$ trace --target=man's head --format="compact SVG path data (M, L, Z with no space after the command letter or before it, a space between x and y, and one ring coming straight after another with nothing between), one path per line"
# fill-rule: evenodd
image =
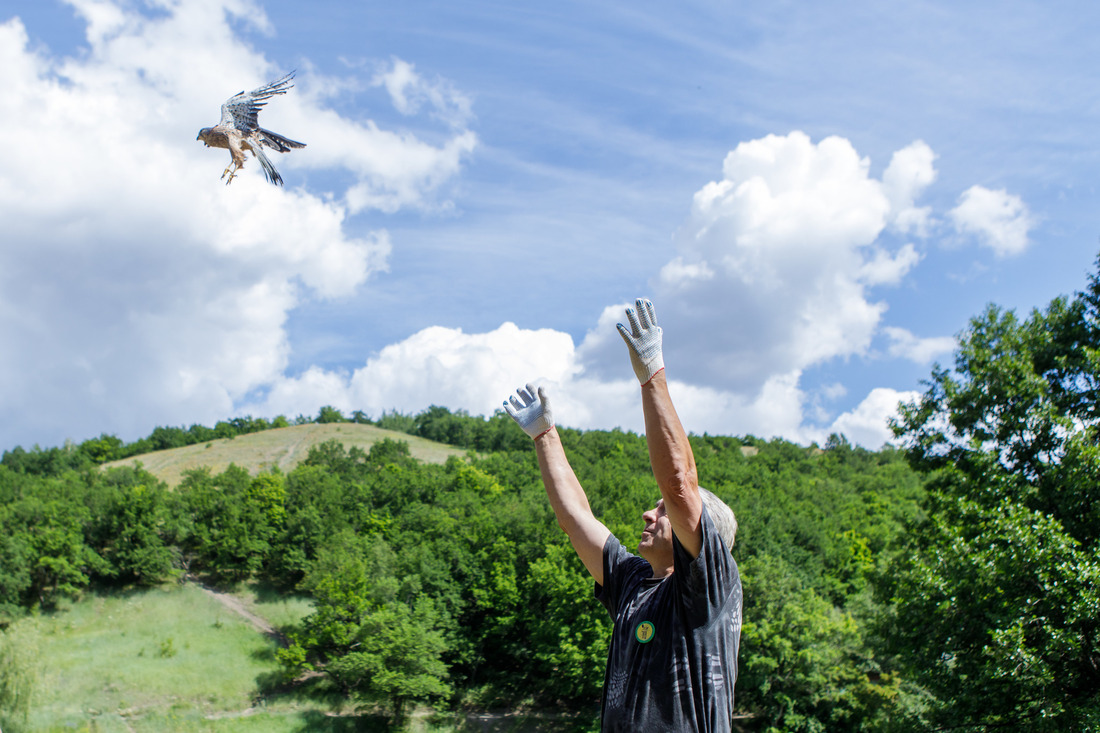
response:
M655 507L642 514L645 524L638 545L639 554L653 566L655 573L660 574L666 569L671 570L673 563L673 531L662 499L658 501ZM737 522L733 511L712 492L700 487L700 496L716 530L728 549L732 550L737 529Z

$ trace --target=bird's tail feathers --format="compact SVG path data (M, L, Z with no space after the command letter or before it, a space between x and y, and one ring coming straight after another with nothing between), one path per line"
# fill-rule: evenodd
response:
M268 158L260 146L253 145L252 150L264 171L267 180L273 184L281 186L284 183L282 177Z
M286 137L262 128L258 128L259 138L261 143L281 153L285 153L292 149L297 149L304 148L306 144L289 139Z

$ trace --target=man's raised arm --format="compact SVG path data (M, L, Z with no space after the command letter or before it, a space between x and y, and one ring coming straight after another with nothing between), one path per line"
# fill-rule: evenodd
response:
M673 530L684 549L693 557L697 557L702 547L701 519L702 505L694 456L669 394L662 353L662 330L657 324L653 305L649 300L637 299L635 309L627 308L626 313L630 328L617 324L618 331L628 346L633 369L640 382L647 444L653 471Z
M541 474L550 503L560 526L567 534L578 556L597 583L603 584L603 549L610 532L592 513L587 497L568 461L554 422L549 400L543 387L536 389L529 383L503 404L505 410L534 441Z

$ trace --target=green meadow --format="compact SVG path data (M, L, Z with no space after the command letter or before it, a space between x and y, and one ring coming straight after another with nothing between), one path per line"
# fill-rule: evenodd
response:
M310 711L293 702L264 704L257 699L258 681L273 671L275 641L253 628L250 624L200 588L191 584L113 595L91 595L59 611L20 621L29 627L39 654L28 729L36 731L189 731L302 730ZM284 623L309 611L305 602L292 608L286 601L270 605Z

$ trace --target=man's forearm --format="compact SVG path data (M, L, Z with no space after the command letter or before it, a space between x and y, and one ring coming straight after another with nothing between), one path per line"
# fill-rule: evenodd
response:
M534 440L542 478L550 503L560 526L568 533L576 526L578 517L592 514L588 499L567 459L556 427L551 429Z
M567 460L557 429L552 428L534 439L541 474L548 497L560 527L566 532L579 558L597 583L603 583L603 549L610 532L593 514L584 490Z
M665 501L674 500L688 490L697 493L698 482L694 458L686 432L682 426L669 394L665 373L661 371L641 387L647 444L655 477Z
M549 398L544 387L536 388L531 382L517 390L515 395L504 402L504 409L534 442L541 474L547 494L559 525L567 534L582 563L598 583L603 583L602 551L610 533L605 526L594 517L585 493L567 460L560 437L555 427Z
M700 520L702 509L702 502L698 489L698 478L694 457L686 432L682 426L669 394L665 372L662 370L641 387L647 442L653 472L664 500L669 519L678 538L692 557L698 556L701 546Z

